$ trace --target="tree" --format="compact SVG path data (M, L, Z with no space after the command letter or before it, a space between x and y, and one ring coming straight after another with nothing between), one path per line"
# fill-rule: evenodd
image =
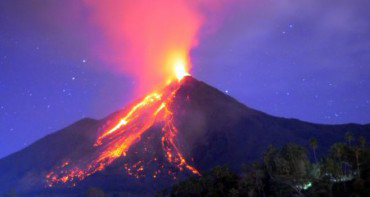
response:
M263 156L264 166L265 164L266 169L270 176L273 175L271 174L277 170L276 161L275 161L279 155L278 156L279 152L273 145L269 145L268 149L266 151Z
M364 136L360 136L359 139L359 144L361 148L365 148L366 142L366 138Z
M88 188L85 194L85 197L105 197L105 194L103 190L102 192L102 190L98 188L97 188L92 187Z
M308 176L308 163L307 154L304 148L296 144L287 144L279 151L274 147L270 145L264 155L264 164L271 180L271 183L275 186L283 190L287 189L283 189L284 185L289 187L295 191L297 195L302 196L301 190L303 185L307 180ZM280 195L279 193L275 195Z
M341 143L334 143L330 148L330 155L329 157L333 158L333 162L334 160L340 168L341 175L345 175L344 174L342 170L343 160L345 148L345 145Z
M345 133L345 137L344 137L347 142L348 142L348 146L350 150L348 151L352 152L353 151L352 148L351 144L353 140L353 136L352 132L349 131ZM349 169L346 167L349 167L345 165L344 167L344 171L347 172L348 170ZM343 152L344 156L349 156L344 154L346 153L344 152ZM346 161L351 161L351 159L350 159ZM347 164L349 163L344 163ZM343 160L342 161L343 163Z
M290 176L294 176L294 177L299 179L304 178L307 172L307 169L308 159L306 150L301 146L296 144L289 143L284 146L281 151L282 156L289 162L289 166L290 170L289 172Z
M265 196L265 192L264 189L265 185L264 182L266 178L265 174L266 176L265 170L263 164L256 162L255 162L251 164L243 167L243 175L241 178L239 185L240 190L239 193L240 196Z
M360 165L359 158L361 153L365 147L366 143L366 138L363 136L362 135L359 139L358 145L356 146L354 151L355 153L356 165L357 169L357 173L358 177L361 177Z
M361 147L360 146L356 146L354 149L355 157L356 160L357 174L358 177L361 177L360 167L359 156L361 151Z
M321 177L322 180L328 180L325 182L328 182L328 188L330 196L332 196L332 191L335 180L339 179L342 174L342 171L341 166L337 161L336 159L329 157L325 157L323 160L322 164Z
M238 190L234 188L233 188L229 191L229 195L227 196L232 197L239 197L240 195Z
M317 163L316 150L318 146L318 143L316 138L311 138L309 141L311 147L314 155L315 163Z
M179 183L173 186L171 192L170 196L182 197L183 196L219 196L238 195L238 183L239 177L230 172L227 167L215 167L209 172L205 174L201 177L193 177L189 179Z
M179 196L177 197L186 196L201 196L202 192L204 192L205 188L205 187L209 187L211 186L205 186L200 179L199 179L195 177L191 177L191 178L185 181L181 182L177 184L172 187L171 196Z
M345 139L348 143L349 147L351 147L351 143L353 140L353 136L352 132L346 132L345 135Z
M357 144L350 147L345 143L337 143L332 145L327 155L320 158L318 162L314 165L310 165L306 150L302 147L296 144L287 144L280 149L270 145L263 156L263 161L256 162L243 167L241 176L233 174L225 167L217 167L200 177L192 177L185 181L174 186L166 193L161 196L216 196L246 196L250 197L263 196L303 196L303 194L309 196L367 196L370 192L370 149L366 146L366 138L360 137ZM349 173L357 172L360 178L355 178L352 176L344 177L346 174L346 166L351 167ZM310 138L310 144L316 144L311 142Z

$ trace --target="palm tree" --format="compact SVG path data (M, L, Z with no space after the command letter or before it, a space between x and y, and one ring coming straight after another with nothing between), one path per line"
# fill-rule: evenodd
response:
M346 132L345 135L345 139L346 139L348 143L350 148L351 148L351 143L353 140L353 136L352 132Z
M340 164L337 162L335 158L328 157L324 157L322 162L323 162L321 173L325 176L329 175L329 183L328 187L329 193L330 195L328 196L332 197L333 190L333 186L335 182L336 181L332 181L332 178L336 180L337 179L341 177L342 172ZM333 151L334 151L333 149L336 149L336 147L332 147L332 150Z
M359 139L359 144L361 148L364 148L366 144L366 138L364 136L360 136Z
M342 170L343 160L344 150L345 145L340 143L336 143L334 144L330 147L330 151L333 158L334 159L338 162L338 164L340 167L342 175L344 175L343 171Z
M357 146L356 146L354 151L355 153L356 162L357 170L358 177L361 177L360 165L359 158L360 153L365 146L366 142L366 138L363 136L362 135L359 139L359 142Z
M305 149L299 145L290 143L289 143L285 145L284 145L281 151L281 155L283 160L287 162L286 164L289 170L288 169L288 174L287 174L281 178L282 182L288 185L294 189L297 193L298 196L303 196L301 192L301 188L299 186L303 184L307 179L307 168L308 164L307 153Z
M318 146L318 143L316 138L311 138L309 141L311 147L313 151L315 162L316 163L317 163L316 150Z

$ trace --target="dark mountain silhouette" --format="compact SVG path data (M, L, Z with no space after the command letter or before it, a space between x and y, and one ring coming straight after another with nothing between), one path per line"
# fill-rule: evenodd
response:
M225 165L237 173L242 165L257 160L270 144L280 146L290 142L300 144L309 149L309 138L316 137L319 145L318 154L324 154L330 145L338 141L343 141L345 132L351 131L355 137L362 135L370 140L370 125L349 124L333 125L314 124L294 119L275 117L248 107L216 89L191 77L186 77L176 95L172 108L174 112L174 122L179 131L176 137L177 144L188 161L201 172L206 171L217 165ZM77 159L85 156L96 150L93 146L100 130L109 122L116 119L123 112L119 111L102 120L83 119L66 128L45 137L24 149L0 160L0 194L14 188L17 192L26 194L45 193L76 193L84 191L90 187L98 187L108 191L125 191L129 193L146 194L168 187L175 181L191 175L191 173L185 171L181 172L166 162L161 146L160 134L161 130L160 125L155 125L142 135L141 140L135 143L129 150L126 157L119 158L102 171L89 176L74 187L67 184L59 184L52 188L45 188L45 175L67 158ZM176 180L167 174L159 175L155 177L150 174L141 173L142 176L128 175L123 169L126 163L132 166L140 161L150 161L154 156L159 163L148 162L143 166L146 172L152 172L158 169L176 174Z

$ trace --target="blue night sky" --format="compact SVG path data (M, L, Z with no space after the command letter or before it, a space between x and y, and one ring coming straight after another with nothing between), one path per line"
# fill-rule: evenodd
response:
M199 45L191 51L192 75L234 97L248 106L273 115L324 124L359 123L370 123L370 2L366 0L257 0L239 0L237 7L230 5L223 17L205 24L202 28L199 37ZM135 80L129 76L100 68L106 63L89 50L94 46L104 44L104 36L99 29L88 21L89 10L83 4L76 1L38 0L1 0L0 5L0 158L25 147L44 136L63 128L84 117L100 119L121 108L133 100L132 93L135 87Z

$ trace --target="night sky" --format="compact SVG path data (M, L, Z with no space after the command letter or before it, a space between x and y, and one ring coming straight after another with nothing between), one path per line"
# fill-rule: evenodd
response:
M370 1L366 0L244 0L240 0L234 5L229 5L220 17L207 13L210 20L205 23L200 32L198 46L191 51L192 75L234 97L248 106L273 115L324 124L359 123L370 123ZM105 63L91 49L104 44L106 38L100 29L88 20L90 9L78 1L40 0L1 0L0 5L0 158L25 147L44 136L63 128L84 117L100 119L121 108L134 99L132 92L135 88L136 80L130 76L104 68Z

